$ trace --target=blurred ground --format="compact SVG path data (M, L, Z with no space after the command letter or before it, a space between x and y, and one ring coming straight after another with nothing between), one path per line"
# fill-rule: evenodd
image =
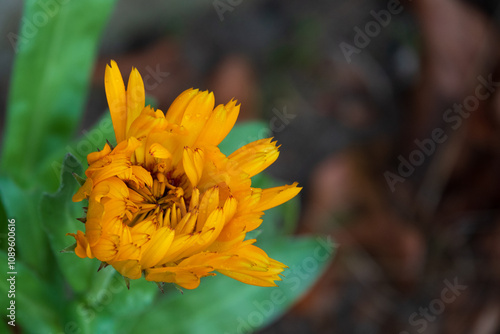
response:
M242 119L265 118L282 147L280 159L272 167L272 173L283 180L300 182L304 187L302 217L298 233L323 233L331 235L340 246L335 261L314 290L287 314L260 333L500 333L500 93L498 29L500 17L500 6L494 1L425 0L409 2L362 0L307 3L303 1L194 1L189 3L153 1L120 1L103 39L82 131L89 128L106 109L103 84L104 65L115 58L125 74L132 65L149 78L145 80L147 91L164 110L179 93L191 86L214 91L218 104L235 97L242 103ZM19 2L2 2L3 30L15 29L21 12ZM1 46L1 91L5 93L14 52L5 40ZM5 106L5 94L0 102Z

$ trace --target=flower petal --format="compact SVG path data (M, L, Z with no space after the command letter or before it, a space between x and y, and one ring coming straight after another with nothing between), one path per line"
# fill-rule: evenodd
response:
M180 235L181 234L186 234L194 232L195 227L196 225L196 221L198 217L198 210L196 209L192 211L187 213L181 220L177 225L175 228L176 233Z
M184 113L188 105L194 97L198 94L199 90L197 89L190 88L179 95L173 102L170 107L167 111L165 117L169 123L172 123L180 125L183 118Z
M72 199L73 202L79 202L83 200L84 199L88 198L92 191L93 187L93 182L92 178L87 178L85 182L78 190L73 196Z
M199 213L197 225L197 231L201 231L209 215L218 207L219 203L219 186L214 186L206 191L201 199L199 206Z
M254 242L256 240L249 240L244 243L235 251L234 256L230 258L221 265L215 268L218 272L247 284L259 286L276 286L275 280L276 281L282 280L279 276L286 266L279 262L268 257L268 256L264 251L250 243Z
M87 157L87 161L89 165L90 165L108 155L112 151L110 146L106 143L103 149L103 150L95 152L89 153Z
M233 127L239 114L240 105L236 105L237 101L232 100L225 105L218 105L211 114L209 118L197 139L196 144L210 145L217 146L226 137Z
M168 227L162 227L155 232L152 236L150 241L143 246L143 250L140 262L143 268L148 268L157 265L160 261L168 252L174 238L175 232Z
M66 234L72 236L76 239L77 245L75 249L75 254L81 258L94 258L88 242L85 235L82 231L78 230L77 234L71 233Z
M132 279L137 279L141 277L141 267L138 262L137 260L126 260L122 261L117 261L110 264L123 276Z
M117 255L119 247L119 243L120 239L118 235L103 235L98 241L95 245L92 246L92 251L96 258L104 262L111 261Z
M206 265L202 266L188 266L183 267L181 266L171 267L153 268L146 271L145 280L151 281L171 283L175 283L185 289L194 289L198 287L200 283L200 278L203 277L216 275L209 272L213 271L213 267L212 267Z
M180 125L188 130L188 135L185 140L184 146L191 146L195 143L211 114L213 110L215 101L213 93L209 93L208 91L204 91L197 94L190 102L187 106L184 112L181 123Z
M228 158L237 161L239 167L251 177L259 173L275 162L279 155L278 148L276 145L276 141L271 142L272 138L268 138L255 141L244 146L232 153Z
M196 187L202 175L204 164L204 153L200 148L193 149L185 146L183 154L183 164L184 170L193 187Z
M148 135L153 132L157 132L165 130L168 125L167 119L166 121L165 116L161 110L156 110L156 111L149 106L145 106L142 110L139 116L132 122L128 131L128 137L134 137L139 139Z
M125 88L122 76L116 62L112 59L111 64L106 66L105 75L105 90L114 130L117 143L118 143L126 139L127 113L127 100Z
M168 159L172 157L171 153L164 147L161 144L157 143L153 143L150 147L149 152L153 157L161 159Z
M127 134L130 130L131 124L138 118L145 105L145 95L144 84L142 78L140 74L136 68L132 68L129 78L126 94L127 116L127 126L126 124Z
M302 188L301 187L297 187L298 183L296 182L291 185L288 185L277 187L265 189L262 192L261 197L259 202L256 206L252 208L255 211L264 211L279 205L289 200L294 197L299 193Z

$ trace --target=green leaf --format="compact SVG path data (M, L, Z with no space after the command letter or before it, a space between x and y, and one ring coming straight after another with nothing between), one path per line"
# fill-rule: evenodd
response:
M3 198L2 193L1 182L0 185L0 221L5 222L8 220L7 211L4 205L4 200L1 198ZM0 233L6 233L6 229L5 231L3 228L7 226L2 224L2 231L1 229ZM1 175L0 177L0 181L2 179Z
M60 296L58 292L52 290L41 277L24 265L16 255L15 264L15 274L12 275L8 274L7 278L0 280L0 295L8 297L9 291L14 291L15 296L8 301L15 300L16 316L16 329L23 328L18 332L35 333L43 333L62 332L62 326L59 313L57 311L58 305L57 301ZM2 250L0 253L0 262L7 264L7 253ZM12 290L10 282L6 279L13 277L15 283ZM16 244L20 239L16 233ZM16 224L16 227L20 225Z
M118 272L115 276L113 301L108 308L108 313L114 318L117 316L128 317L136 311L144 309L152 303L157 295L160 294L159 289L155 283L144 280L146 279L132 280L130 282L130 290L126 288L123 278Z
M50 255L48 251L48 246L47 239L44 233L41 233L41 224L36 203L40 203L41 193L35 190L23 190L12 180L3 175L0 178L0 197L8 219L16 219L16 233L17 237L16 244L18 260L24 261L26 265L34 270L43 277L47 278L51 268Z
M90 333L123 333L117 328L121 327L121 322L116 320L120 318L133 319L137 321L140 311L149 307L154 301L160 292L157 286L154 282L149 282L144 279L130 280L130 290L125 286L124 278L111 267L105 269L114 272L113 276L109 283L96 292L90 293L85 296L85 307L89 315L94 315L90 324L91 328Z
M83 169L80 164L72 155L68 154L64 161L61 176L61 185L57 193L53 194L43 194L40 204L40 215L44 229L48 237L51 249L55 256L56 261L63 275L75 292L81 292L87 290L96 269L97 262L86 259L80 259L73 253L61 253L62 250L74 243L74 239L70 236L66 236L66 233L76 233L77 229L84 230L84 225L75 219L84 215L82 202L78 203L73 203L71 198L79 187L78 183L71 174L75 173L79 175L83 174Z
M118 322L121 326L117 332L124 333L136 333L153 332L163 329L173 333L212 333L217 334L250 332L267 325L280 316L299 298L309 289L322 273L331 259L334 251L334 247L330 240L324 237L317 238L282 238L272 243L266 244L263 248L270 256L288 265L290 269L285 270L283 281L277 283L280 286L271 288L251 286L220 275L212 277L203 278L200 285L197 289L184 291L183 296L179 293L162 296L151 308L144 311L134 319L123 318Z
M106 113L89 131L83 130L81 136L77 139L69 143L62 149L53 153L52 155L48 157L47 162L41 169L41 178L44 179L48 189L56 190L59 185L61 172L63 167L63 158L66 153L71 153L82 165L87 163L87 155L91 153L103 148L107 139L115 146L115 137L112 122L109 113Z
M0 332L3 333L7 334L8 333L13 333L13 331L15 327L12 327L6 323L10 321L11 321L8 317L5 322L3 320L0 324Z
M65 147L77 128L81 115L87 94L90 77L101 32L114 4L115 0L47 1L26 0L19 34L10 33L7 37L15 47L17 54L13 71L7 110L6 127L1 167L13 177L24 187L28 187L39 182L43 184L47 180L38 178L40 166L53 163L47 160L48 154Z
M271 133L269 127L267 123L262 121L246 121L248 122L237 123L223 141L219 144L219 148L221 152L228 156L229 155L241 147L251 142L261 139L270 137Z

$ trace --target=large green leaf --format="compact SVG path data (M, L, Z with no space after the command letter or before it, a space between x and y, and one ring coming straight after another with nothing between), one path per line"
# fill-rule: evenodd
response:
M60 291L55 291L50 288L41 277L24 265L16 255L14 270L16 274L7 276L8 279L14 276L13 282L15 282L13 289L10 288L10 282L5 279L0 280L0 292L2 296L8 297L8 292L15 290L13 298L9 298L9 302L14 299L16 310L16 325L17 329L22 328L19 332L34 333L58 333L62 331L63 326L61 323L59 310L62 306L59 298L63 296ZM6 264L7 262L7 255L2 249L0 252L0 262ZM16 241L21 239L16 234Z
M12 320L8 319L7 318L6 322L2 321L0 325L0 332L5 334L13 332L13 331L15 327L12 327L6 323Z
M51 256L48 251L48 244L45 235L42 231L37 205L40 201L41 196L40 192L33 190L23 190L11 179L8 178L4 175L0 175L0 201L2 202L7 218L16 220L16 231L17 239L16 244L18 260L24 261L26 265L34 270L46 279L51 269Z
M38 178L40 166L53 163L46 158L50 153L65 147L76 129L80 119L88 89L88 85L100 34L116 0L47 1L27 0L25 4L21 28L18 34L11 33L7 36L15 48L17 53L13 71L7 110L7 118L1 167L26 188L37 182L43 183L47 180Z
M123 333L118 328L122 326L120 319L127 319L136 322L140 316L140 312L145 309L149 309L152 304L160 292L156 284L143 279L133 280L130 281L130 290L127 290L123 277L119 274L111 267L105 268L114 274L109 283L104 285L97 291L88 293L85 297L85 306L88 317L89 329L89 333Z
M47 160L50 164L45 164L40 171L41 175L49 189L59 186L61 172L63 168L63 157L69 152L79 163L83 165L87 163L87 156L89 153L97 151L97 149L102 149L107 141L108 141L115 146L115 137L112 122L109 113L107 113L97 121L93 127L89 130L83 130L81 136L77 139L70 142L62 149L53 153Z
M59 191L54 194L43 194L40 204L40 215L42 223L48 237L50 245L60 269L68 282L75 292L81 292L87 290L92 277L96 269L97 261L81 260L72 253L67 253L61 254L60 251L75 242L73 238L69 236L64 236L68 233L75 233L78 229L83 230L83 224L75 219L84 215L82 207L83 203L72 203L72 197L79 185L71 173L82 175L83 169L80 163L72 155L68 154L64 161L61 176L61 185Z
M132 319L124 318L118 321L118 333L135 333L166 332L179 334L186 333L195 333L216 334L249 332L262 327L268 324L281 315L301 296L306 292L323 272L333 255L334 247L330 240L324 237L318 238L282 238L263 246L270 256L288 265L290 269L285 270L283 281L278 282L278 287L269 288L250 286L226 277L220 274L215 277L204 278L197 289L184 291L183 296L179 293L167 294L161 298L150 308L145 309L137 318Z

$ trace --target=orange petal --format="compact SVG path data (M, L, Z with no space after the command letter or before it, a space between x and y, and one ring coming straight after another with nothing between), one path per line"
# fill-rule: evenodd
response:
M165 117L169 123L172 123L180 125L186 108L191 101L198 93L198 89L190 88L182 93L176 98L167 111Z
M298 183L296 182L291 185L287 185L273 188L263 189L259 203L255 207L251 208L255 211L264 211L279 205L289 200L294 197L299 193L302 188L301 187L297 187Z
M268 257L268 255L261 249L251 244L256 240L248 240L243 243L235 252L233 257L230 258L219 266L215 268L218 272L247 284L262 286L276 286L275 281L281 280L279 274L283 271L286 266L279 262Z
M196 141L213 111L215 101L213 93L209 93L208 91L204 91L197 94L190 102L185 109L180 125L188 130L188 135L184 144L184 146L192 146Z
M137 279L141 277L141 267L138 262L137 260L126 260L122 261L112 262L111 265L123 276L132 279Z
M89 198L89 203L87 215L87 219L85 227L87 240L88 240L91 247L97 243L102 233L101 221L104 213L104 206L93 198Z
M217 185L205 191L199 205L199 213L197 226L197 230L200 231L204 225L209 215L218 207L219 203L219 189Z
M115 133L117 143L118 143L126 139L127 114L126 95L124 82L118 66L114 60L112 60L110 65L106 65L105 76L105 90L111 117Z
M239 114L240 105L236 105L237 101L232 100L225 105L221 105L217 106L206 123L199 136L196 143L207 145L212 145L216 146L226 137L233 127Z
M93 182L92 178L87 178L85 182L78 190L73 196L72 199L73 202L79 202L89 197L92 191L93 187Z
M126 94L127 116L127 126L126 124L127 133L129 133L131 125L139 116L145 105L145 95L144 84L142 78L140 74L136 68L132 68L129 78Z
M131 137L140 138L146 136L150 133L165 130L167 127L168 123L165 118L165 116L161 110L156 110L156 111L149 106L145 106L142 110L139 116L132 122L130 127L128 130L128 136Z
M146 280L151 281L171 283L175 283L183 288L188 289L194 289L198 287L200 283L200 278L203 277L216 275L209 272L213 271L213 268L209 266L199 266L195 267L189 266L191 267L174 267L154 268L146 271Z
M161 159L168 159L172 157L171 153L164 147L160 144L158 143L154 143L150 146L149 151L149 152L153 157Z
M166 226L159 229L152 234L150 241L143 245L143 251L140 263L143 268L148 268L157 265L160 261L168 252L174 238L175 232Z
M194 231L198 215L198 211L199 210L195 209L192 211L187 213L179 222L175 228L176 233L180 235L180 234L184 234L191 233Z
M77 245L75 249L75 254L81 258L94 258L88 242L85 235L82 231L78 230L77 234L71 233L66 234L66 235L70 235L74 237L76 239Z
M88 164L90 165L108 155L111 151L111 150L110 146L106 143L103 149L103 150L95 152L89 153L87 157Z
M202 175L204 164L204 152L198 148L194 150L185 146L183 154L183 164L184 170L193 187L196 187Z
M118 252L119 243L120 239L118 235L103 235L96 244L91 247L92 251L96 258L104 262L111 261L115 257Z
M274 162L275 162L279 155L278 148L275 141L271 143L271 138L268 138L255 141L244 146L232 153L228 158L237 161L239 167L251 177L261 172Z

